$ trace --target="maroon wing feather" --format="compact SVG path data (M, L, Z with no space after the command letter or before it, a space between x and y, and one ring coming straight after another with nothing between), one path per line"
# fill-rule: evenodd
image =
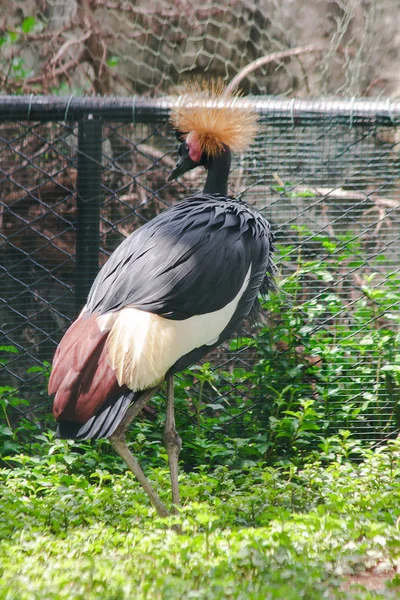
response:
M55 418L83 423L89 420L99 409L110 395L117 393L121 388L118 383L114 372L108 362L105 344L109 331L100 331L95 314L88 315L84 313L70 327L62 339L54 356L53 367L49 382L48 394L55 394L53 412Z

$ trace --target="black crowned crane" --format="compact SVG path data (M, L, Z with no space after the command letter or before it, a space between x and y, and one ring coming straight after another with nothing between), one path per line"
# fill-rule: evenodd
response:
M107 438L143 486L159 515L166 516L168 512L126 444L125 434L129 424L163 383L167 380L167 410L164 439L169 459L173 505L179 505L178 464L181 441L175 427L173 375L195 363L232 334L243 320L258 308L258 295L266 293L273 286L272 238L268 222L262 216L242 202L226 195L232 151L243 151L252 141L256 132L257 116L250 105L213 84L195 89L178 101L172 111L172 123L180 135L179 160L169 176L171 180L202 164L208 171L204 190L168 209L130 235L114 252L98 274L82 312L63 337L55 354L48 392L54 395L54 415L58 422L57 436L79 440Z

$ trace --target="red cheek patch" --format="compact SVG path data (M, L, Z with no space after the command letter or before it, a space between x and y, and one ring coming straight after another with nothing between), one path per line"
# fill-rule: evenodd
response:
M192 161L196 163L200 163L202 156L202 150L197 136L194 132L190 132L186 138L186 142L188 145L189 151L189 155Z

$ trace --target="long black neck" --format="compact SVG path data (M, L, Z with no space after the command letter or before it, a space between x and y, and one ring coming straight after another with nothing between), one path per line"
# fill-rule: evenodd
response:
M231 153L229 148L226 145L222 154L208 160L208 173L204 189L204 194L218 194L226 196L228 192L228 180L231 163Z

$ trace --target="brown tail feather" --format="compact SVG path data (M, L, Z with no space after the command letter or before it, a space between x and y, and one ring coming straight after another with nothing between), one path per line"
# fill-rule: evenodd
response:
M53 367L49 382L48 390L49 394L54 394L66 377L68 372L72 369L76 370L80 373L89 359L92 353L101 342L103 338L107 336L107 331L102 332L98 326L95 315L86 316L85 314L77 319L69 328L63 337L56 351L53 361ZM68 360L65 359L68 355Z
M66 420L84 423L93 416L110 396L115 394L121 389L113 371L109 364L105 347L108 331L101 331L96 320L96 315L82 315L71 326L62 339L54 357L52 373L49 382L49 394L55 393L53 412L57 420Z

